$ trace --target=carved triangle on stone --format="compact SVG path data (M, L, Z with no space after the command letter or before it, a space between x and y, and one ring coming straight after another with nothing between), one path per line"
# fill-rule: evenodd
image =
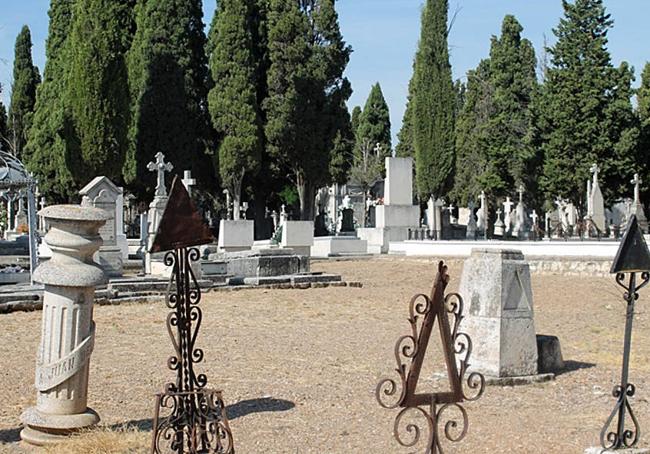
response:
M210 230L203 220L181 180L176 176L173 181L168 201L157 230L150 252L153 253L212 243L214 239Z
M637 220L636 216L632 215L625 234L621 242L609 273L618 273L633 272L650 271L650 252L645 241Z

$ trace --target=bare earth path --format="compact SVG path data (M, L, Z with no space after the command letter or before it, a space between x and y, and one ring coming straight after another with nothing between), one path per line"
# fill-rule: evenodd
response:
M314 262L312 269L341 273L345 279L363 281L364 288L332 288L301 290L255 290L209 293L203 299L204 320L198 342L207 355L197 369L207 374L210 385L224 390L238 453L391 453L410 452L399 447L391 436L395 411L380 409L373 395L378 378L390 374L394 367L393 346L397 337L407 332L407 304L411 294L429 291L435 262L424 259L382 258L373 260ZM615 403L610 390L618 380L625 309L614 279L534 275L533 286L537 333L558 335L569 370L550 383L520 387L488 387L482 400L467 405L471 425L465 441L447 446L446 453L580 453L588 446L596 445L600 427ZM90 404L102 417L102 425L113 426L128 421L144 431L135 435L137 449L127 452L147 452L154 394L174 375L165 367L171 348L164 326L166 311L162 303L96 307L97 338L91 366ZM34 402L33 380L35 355L39 339L41 312L0 315L0 452L41 452L17 445L20 412ZM631 380L638 388L632 404L644 429L641 445L650 447L650 291L641 294L634 332ZM461 267L458 263L451 264L452 290L459 283Z

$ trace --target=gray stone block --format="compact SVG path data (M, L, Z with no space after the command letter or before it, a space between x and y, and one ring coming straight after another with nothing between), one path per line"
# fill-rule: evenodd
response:
M557 373L564 369L565 365L563 360L560 343L559 339L555 336L537 335L538 363L538 369L540 373Z

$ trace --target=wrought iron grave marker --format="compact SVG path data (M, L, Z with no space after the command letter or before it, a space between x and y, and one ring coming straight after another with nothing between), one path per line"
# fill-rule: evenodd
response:
M382 407L390 409L401 407L402 409L395 418L394 435L400 445L411 448L417 445L420 440L421 428L415 423L406 424L406 431L411 435L410 440L405 440L400 433L400 424L407 413L413 412L415 416L424 417L428 427L427 454L442 454L441 437L439 430L439 423L447 418L447 413L455 410L460 414L461 421L451 418L444 424L444 437L453 443L464 439L468 429L468 419L467 412L461 404L465 401L475 401L482 395L485 385L485 378L477 372L469 373L466 379L472 347L471 340L468 335L459 331L460 324L463 318L463 299L458 293L444 294L449 280L446 267L442 261L439 264L431 295L417 294L412 297L409 304L411 333L400 337L395 344L396 371L399 375L400 385L392 378L381 379L376 389L376 397ZM449 382L451 388L449 392L416 393L417 386L430 337L437 318ZM472 391L471 395L465 394L464 385ZM398 390L400 390L399 397L395 400Z
M601 445L605 450L631 448L637 445L640 435L640 425L632 409L629 398L635 395L636 389L634 385L629 382L629 366L631 347L632 328L634 317L635 303L639 296L638 291L650 282L650 253L644 239L636 217L632 215L611 268L610 272L616 275L616 282L625 290L624 297L627 304L622 368L621 383L614 388L613 395L618 401L602 429L600 436ZM632 428L626 429L626 414L631 419ZM609 430L616 417L618 417L615 429ZM637 282L637 273L641 273L640 282ZM629 275L628 283L625 282L626 274Z
M151 453L156 454L171 452L179 454L234 454L232 433L229 427L221 391L206 388L207 378L205 374L197 374L193 367L204 359L204 351L195 345L202 319L202 312L199 307L201 292L190 263L199 260L200 254L196 246L213 242L212 234L202 220L181 180L177 177L173 180L171 193L149 253L165 252L164 265L174 268L170 279L166 304L171 311L167 317L166 325L174 348L174 354L167 360L168 367L177 373L176 381L165 385L164 392L156 395L156 405L153 425L152 446Z

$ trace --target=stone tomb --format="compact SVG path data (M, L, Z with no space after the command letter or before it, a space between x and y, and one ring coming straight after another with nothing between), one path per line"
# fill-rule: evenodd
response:
M116 212L118 207L117 203L122 195L122 189L117 187L111 180L104 176L97 176L78 192L82 197L82 206L92 207L103 209L107 214L109 218L100 230L103 243L99 250L98 261L100 265L110 277L122 276L123 272L123 256L122 251L117 242L118 229ZM120 231L122 227L120 224Z
M459 292L463 297L467 315L464 321L463 331L469 335L473 343L471 368L490 377L510 377L533 376L538 374L538 354L533 312L533 297L531 287L529 266L521 252L516 250L476 248L472 250L471 256L464 263Z
M283 225L282 234L280 245L283 248L290 248L298 255L309 257L311 254L311 248L314 243L314 221L285 221Z
M218 245L220 252L234 252L250 250L254 243L254 221L246 220L221 220L219 228Z

